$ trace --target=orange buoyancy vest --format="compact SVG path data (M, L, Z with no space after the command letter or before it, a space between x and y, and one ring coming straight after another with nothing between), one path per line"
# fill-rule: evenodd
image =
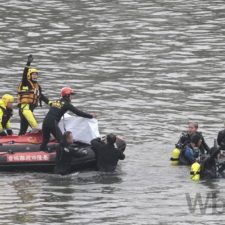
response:
M40 95L40 87L38 83L34 83L30 81L27 82L29 82L29 86L24 86L21 81L18 88L18 103L21 104L29 104L38 105L38 103Z

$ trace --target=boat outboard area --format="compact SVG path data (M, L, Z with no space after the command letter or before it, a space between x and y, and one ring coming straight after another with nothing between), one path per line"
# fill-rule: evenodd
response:
M104 143L106 136L100 137L98 126L98 121L95 119L88 119L66 115L64 119L59 123L62 131L66 130L66 133L73 137L72 143L68 146L63 146L52 137L47 149L41 151L40 147L43 139L42 131L35 133L27 133L24 135L11 135L0 137L0 171L29 171L54 173L67 174L82 170L94 170L98 169L97 166L96 152L93 148L91 141L97 139ZM123 139L117 137L115 143L116 149L122 153L125 151L126 143Z
M206 143L202 133L198 131L198 123L194 122L190 122L188 125L187 131L183 132L182 133L178 141L175 145L175 147L172 151L170 160L172 165L175 166L181 165L190 167L190 176L193 181L197 181L205 179L225 178L225 134L224 130L219 132L217 137L214 141L214 145L210 148Z

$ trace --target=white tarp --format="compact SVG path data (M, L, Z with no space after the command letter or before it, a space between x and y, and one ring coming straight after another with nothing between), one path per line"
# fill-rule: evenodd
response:
M71 131L73 134L75 140L78 141L85 143L90 144L90 141L95 138L100 137L100 135L98 127L98 123L97 119L89 119L80 117L72 116L68 115L70 114L66 114L65 113L64 118L62 118L59 124L59 126L62 132L64 133L66 129L66 131Z

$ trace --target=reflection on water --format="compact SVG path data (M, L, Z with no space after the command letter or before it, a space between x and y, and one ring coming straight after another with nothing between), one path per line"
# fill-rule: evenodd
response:
M179 168L170 166L168 160L171 150L181 131L189 120L199 121L201 129L210 145L223 124L225 103L224 82L225 49L224 44L225 19L224 15L225 1L194 0L187 1L181 0L166 1L126 0L111 1L101 0L87 0L71 1L54 0L42 1L38 0L24 1L11 0L0 2L0 60L1 94L6 92L15 93L28 54L32 53L35 60L33 64L40 69L40 81L46 95L53 99L58 98L60 88L69 84L77 90L77 94L73 102L80 108L90 112L94 111L98 113L101 133L114 132L126 136L128 146L126 159L120 166L115 174L100 174L96 172L84 172L64 177L40 174L1 174L0 183L0 224L47 224L183 224L198 223L217 224L224 220L223 213L218 215L201 215L198 211L195 216L188 211L185 193L195 194L201 192L204 197L210 191L220 191L219 196L223 196L224 181L192 183L189 178L189 169L185 167ZM35 110L40 122L46 113L48 106ZM18 130L18 115L16 110L12 128Z

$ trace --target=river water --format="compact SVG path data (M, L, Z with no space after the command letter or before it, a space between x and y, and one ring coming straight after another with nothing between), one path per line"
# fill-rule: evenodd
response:
M64 177L39 173L0 173L0 224L104 224L108 225L127 224L147 225L152 224L215 224L224 223L225 215L225 194L224 190L225 180L205 181L195 183L190 180L189 167L173 167L168 160L181 131L185 129L188 121L198 121L207 142L211 145L219 130L223 127L225 103L224 73L225 61L225 2L221 0L210 1L206 0L116 0L112 1L106 0L31 0L27 1L11 0L6 1L0 0L0 73L1 95L7 92L15 94L28 54L32 53L34 57L33 65L40 69L40 82L46 95L53 99L58 98L60 88L66 85L72 86L77 92L73 102L80 109L90 112L97 112L101 134L112 132L125 136L127 141L126 160L120 163L116 172L108 174L89 171L77 173ZM196 193L202 198L202 204L208 203L205 213L197 207L195 212L191 211ZM36 110L37 118L41 121L48 110L45 106ZM18 114L15 110L13 121L13 128L18 130Z

